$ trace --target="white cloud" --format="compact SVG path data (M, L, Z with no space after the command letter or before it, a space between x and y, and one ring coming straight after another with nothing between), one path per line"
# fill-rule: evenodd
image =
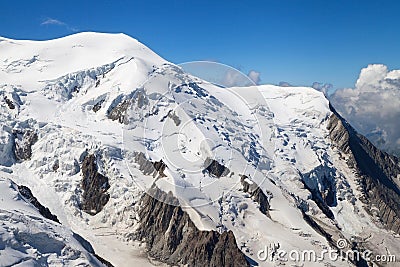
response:
M239 70L232 68L228 67L223 76L222 80L220 84L227 87L242 86L248 86L257 85L260 81L260 73L256 71L252 70L247 75L243 73Z
M46 18L46 19L42 21L41 26L47 26L51 25L58 26L62 26L66 28L68 30L74 32L78 31L78 29L74 27L71 27L66 23L62 21L52 18Z
M254 71L256 70L251 70L248 75L248 76L254 83L258 85L260 82L261 81L260 76L260 72Z
M314 82L311 87L317 90L323 92L326 96L327 94L328 96L329 90L333 88L332 84L326 83Z
M400 155L400 70L389 71L386 65L379 64L373 64L361 70L361 72L354 88L339 89L330 96L331 102L338 111L361 133L365 135L378 146L387 151Z
M280 82L279 82L278 86L285 87L292 87L293 85L288 82L282 81Z
M59 20L50 18L48 18L44 20L41 24L42 25L55 25L66 26L66 23L63 22Z
M247 85L248 82L244 74L243 74L235 69L227 69L224 76L223 77L221 84L226 87L240 86Z

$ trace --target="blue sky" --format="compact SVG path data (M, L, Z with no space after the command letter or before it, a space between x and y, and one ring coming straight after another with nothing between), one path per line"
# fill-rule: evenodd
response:
M166 59L175 63L197 60L213 60L239 68L244 72L255 70L261 73L262 83L277 83L284 81L298 85L311 85L314 81L332 83L335 88L353 87L361 69L371 63L382 63L393 69L400 69L400 18L399 14L400 6L396 1L289 1L275 1L87 1L0 1L0 35L8 38L41 40L59 37L79 31L123 32L136 38Z

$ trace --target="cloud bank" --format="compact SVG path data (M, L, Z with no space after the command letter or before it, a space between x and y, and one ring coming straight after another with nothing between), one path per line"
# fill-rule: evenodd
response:
M349 88L337 90L329 97L331 102L338 112L352 124L358 131L366 136L376 145L382 149L389 152L400 156L400 70L395 70L389 71L386 65L379 64L373 64L361 70L361 72L354 88Z

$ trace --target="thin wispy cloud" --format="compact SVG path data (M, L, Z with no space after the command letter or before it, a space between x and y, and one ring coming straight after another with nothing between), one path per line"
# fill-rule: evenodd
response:
M75 32L76 31L78 31L78 29L74 27L72 27L66 23L60 20L52 18L47 18L43 20L40 25L43 26L61 26L66 28L67 30Z
M51 18L48 18L44 20L41 24L42 25L55 25L66 26L67 24L59 20Z

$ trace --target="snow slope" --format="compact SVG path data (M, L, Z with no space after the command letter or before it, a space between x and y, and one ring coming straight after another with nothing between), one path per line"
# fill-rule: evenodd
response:
M20 193L16 184L8 178L0 178L0 193L1 197L0 206L0 215L1 219L0 234L0 266L67 266L103 266L94 256L86 250L78 236L69 229L53 221L44 218L33 205L28 202ZM2 176L11 176L2 174Z
M199 230L233 230L239 249L260 266L272 264L256 258L258 251L274 244L287 251L312 249L318 252L331 246L327 239L304 219L304 214L309 214L333 233L334 239L369 238L371 244L381 242L382 247L374 247L376 253L388 248L392 254L400 254L398 243L392 233L385 231L364 209L359 199L355 175L342 160L338 151L333 148L327 128L328 119L332 113L323 94L311 88L280 87L268 85L253 87L221 88L183 72L179 67L165 61L139 42L123 34L79 33L59 39L46 41L22 41L0 38L0 92L1 96L0 169L2 176L12 175L15 182L30 187L35 196L59 218L63 226L56 229L69 236L71 229L89 240L98 254L117 266L150 265L145 253L143 244L131 238L138 225L139 200L145 191L155 185L166 192L171 191ZM109 199L102 211L93 216L81 210L82 194L82 179L81 166L83 158L87 153L96 155L99 172L109 179ZM24 160L14 158L13 145L16 130L37 132L37 141L32 146L32 156ZM257 185L267 197L270 206L268 216L260 211L260 205L244 190L241 181L244 174L249 183ZM144 172L136 158L139 151L152 163L162 161L166 166L163 177ZM333 194L333 202L329 209L334 215L333 219L312 200L311 190ZM205 170L213 159L230 171L219 178ZM329 261L334 266L344 266L352 263ZM28 229L21 218L21 229ZM279 265L282 261L275 259L274 264ZM319 267L322 263L307 263ZM3 231L2 240L8 235Z

